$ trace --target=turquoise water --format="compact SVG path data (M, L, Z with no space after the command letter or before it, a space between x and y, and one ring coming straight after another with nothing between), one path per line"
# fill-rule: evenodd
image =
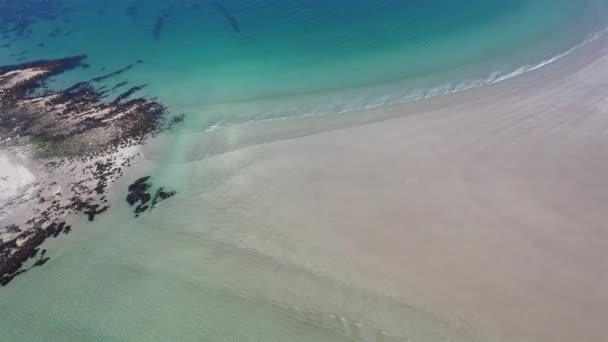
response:
M58 3L69 10L54 20L38 20L31 25L32 34L15 42L6 50L18 52L28 50L28 59L60 57L70 54L89 54L91 67L86 73L97 76L103 70L115 70L139 60L144 61L122 77L133 83L150 85L146 91L171 107L176 112L186 112L194 126L203 128L218 124L277 117L347 110L427 96L429 91L449 91L470 83L488 81L496 72L506 74L523 66L534 65L566 51L590 34L604 28L607 8L603 0L435 0L385 1L363 0L302 1L292 0L225 0L221 2L221 11L215 1L107 1L102 4L66 0ZM3 65L15 61L6 53L0 60ZM82 73L72 73L70 81L83 79ZM162 15L162 28L154 29ZM52 38L48 34L58 29L60 33ZM135 8L129 16L128 7Z
M568 51L608 25L608 6L605 0L324 0L238 0L208 1L146 0L93 2L81 0L49 1L0 0L0 21L12 20L31 10L46 15L33 17L22 37L0 36L0 65L86 53L90 67L61 75L52 86L58 87L94 77L133 64L133 68L104 82L107 86L127 79L131 85L148 84L143 93L166 104L173 113L186 113L184 128L166 139L169 153L151 153L135 174L128 174L116 188L123 189L129 181L144 174L153 174L160 183L179 190L179 194L151 214L135 220L123 203L124 193L117 193L111 211L94 223L77 222L78 229L65 238L48 243L51 259L46 266L27 273L0 291L0 330L3 341L71 340L248 341L463 341L486 340L469 331L464 331L431 314L391 299L385 294L367 292L350 283L337 282L312 273L303 265L293 265L241 247L226 226L251 223L230 221L230 205L215 213L208 208L219 199L205 196L221 183L238 180L239 168L248 167L251 161L227 158L217 165L211 160L191 160L183 150L205 151L215 142L198 138L211 127L265 119L338 112L417 99L491 82L530 69ZM238 209L239 197L221 198ZM239 237L263 240L252 231L251 237L241 231ZM14 54L26 51L24 61Z

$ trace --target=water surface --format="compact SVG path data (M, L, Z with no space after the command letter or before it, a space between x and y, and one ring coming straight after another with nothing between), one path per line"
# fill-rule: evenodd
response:
M387 294L365 292L353 284L337 282L308 272L306 265L293 265L241 248L226 231L221 242L209 236L222 236L222 223L204 208L206 190L233 178L238 179L239 170L191 161L179 151L206 148L197 137L213 126L268 119L337 112L417 99L491 82L534 67L568 51L608 25L606 0L330 0L259 0L179 1L175 0L41 1L0 0L0 20L6 29L0 36L0 65L86 53L90 67L61 75L51 87L61 87L130 66L128 70L98 83L107 87L126 80L131 85L147 84L143 92L167 105L172 113L186 113L186 123L168 138L171 153L156 155L127 176L117 189L143 174L152 174L162 183L179 190L179 195L155 211L136 220L124 206L124 193L116 193L112 210L92 225L80 221L74 234L49 244L51 260L46 266L24 275L0 291L0 328L4 340L95 340L324 341L387 341L399 339L390 332L373 325L375 319L409 333L401 337L415 341L470 341L480 337L456 327L431 313L391 300ZM225 218L232 208L227 206L219 217Z

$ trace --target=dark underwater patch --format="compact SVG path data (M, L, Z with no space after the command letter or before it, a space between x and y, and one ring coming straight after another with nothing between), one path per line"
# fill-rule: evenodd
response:
M128 186L128 194L126 198L127 203L132 207L135 206L134 211L136 219L142 213L148 210L151 211L155 208L157 204L176 195L176 191L165 191L163 186L157 189L153 197L150 190L153 186L150 175L139 179Z
M218 1L213 1L213 5L216 9L228 22L232 28L236 33L240 33L241 31L240 24L236 18L223 4Z

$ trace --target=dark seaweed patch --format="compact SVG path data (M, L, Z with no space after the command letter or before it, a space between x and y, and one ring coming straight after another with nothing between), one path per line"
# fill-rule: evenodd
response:
M221 3L217 1L213 1L213 4L216 9L223 15L230 25L235 32L240 33L241 31L240 25L238 21L234 15Z
M141 86L136 86L132 87L125 92L117 96L117 98L112 102L115 103L119 103L130 97L135 93L139 91L144 88L145 88L145 85L139 85Z
M92 82L100 82L106 80L110 78L124 73L132 68L134 66L131 64L127 65L127 66L105 75L101 76L91 79Z
M159 40L162 32L165 26L166 20L169 16L166 12L157 18L157 19L153 28L153 36L155 40Z
M163 187L158 188L155 193L154 198L149 191L152 188L151 177L147 176L138 179L128 187L128 193L126 197L126 201L131 207L135 206L134 211L136 219L142 213L148 210L153 210L156 206L160 202L172 197L177 193L174 191L165 191Z
M133 19L137 17L137 8L135 6L131 5L129 5L126 10L127 15Z
M3 38L7 40L10 35L14 38L24 38L28 36L32 33L31 26L39 20L55 20L60 13L65 14L70 10L63 5L63 1L59 0L47 1L6 0L5 0L0 1L0 30L3 34Z

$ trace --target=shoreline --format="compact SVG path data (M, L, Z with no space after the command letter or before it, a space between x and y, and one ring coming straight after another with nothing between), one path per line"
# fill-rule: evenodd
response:
M282 140L289 140L317 134L398 119L408 116L445 110L454 105L491 98L498 98L502 92L511 93L522 87L544 87L543 78L559 80L591 61L608 52L608 35L605 31L600 37L575 49L563 57L532 71L524 73L502 81L464 90L413 101L347 112L263 120L216 127L206 131L179 131L180 134L193 135L186 140L196 139L198 151L186 151L182 153L192 154L192 160L198 160L251 146L262 145ZM159 142L154 142L155 148L143 147L153 155L165 153L162 145L171 146L171 141L161 138Z
M590 34L575 45L557 54L532 64L525 64L509 69L495 70L480 78L466 78L432 86L428 88L411 89L404 93L395 93L377 94L372 102L361 105L346 105L336 104L334 108L320 110L308 113L303 113L277 117L273 114L266 118L223 124L221 122L205 129L208 131L269 121L277 121L340 114L348 115L353 112L358 112L428 100L436 97L449 95L478 88L484 87L505 81L542 68L560 60L601 38L608 32L608 28L604 28ZM274 98L264 98L257 100L238 102L215 103L206 105L223 112L222 106L229 106L241 107L243 112L248 107L255 107L262 102L266 107L274 102L287 103L298 99L319 96L325 92L314 93L309 94L297 95ZM328 91L335 96L344 93L355 93L366 87ZM196 109L198 105L191 105L179 110L188 112ZM388 83L369 87L370 89L387 87ZM350 100L356 100L354 94ZM394 83L405 82L403 79ZM465 67L474 68L469 66Z
M144 223L204 237L298 267L349 288L363 289L424 313L449 327L480 340L511 341L599 340L604 332L602 319L608 307L608 300L602 292L608 273L601 261L606 247L603 183L607 123L602 79L606 76L608 38L604 37L580 51L540 69L491 85L426 100L345 114L256 123L189 136L177 147L190 147L172 167L193 164L187 171L192 192L184 191L175 207ZM340 329L349 329L354 321L394 336L414 336L423 339L438 331L422 316L420 332L389 313L388 305L369 306L350 301L348 296L331 301L276 284L270 278L248 286L257 287L256 297L275 299L279 306L326 313ZM141 179L131 184L134 203L143 210L151 200L151 186ZM13 251L28 251L26 267L10 273L9 278L33 264L39 266L49 260L45 248L33 246ZM37 242L72 229L67 223L53 222L31 238ZM160 141L135 146L148 156L163 154ZM170 260L153 253L158 261L184 262L186 271L192 260L177 254ZM55 187L40 196L52 204ZM95 159L86 164L71 158L81 169L95 165ZM172 220L193 212L192 222ZM92 189L104 178L93 174ZM219 177L206 188L205 177ZM64 166L54 164L53 169L62 174ZM234 203L245 209L235 214ZM316 315L298 313L313 321ZM102 156L116 157L116 150ZM216 172L202 174L199 168ZM93 216L105 207L94 208Z
M296 38L285 41L272 24L274 11L255 26L245 16L247 9L228 3L229 13L203 11L188 21L172 8L201 5L192 1L147 9L148 2L99 6L38 1L0 23L0 30L10 36L15 60L78 48L93 54L0 67L0 170L5 166L3 154L23 155L3 179L23 179L24 187L13 191L10 217L0 217L0 299L2 335L8 340L74 339L249 340L519 342L604 341L608 311L608 228L608 194L605 190L608 166L608 34L551 63L500 82L414 101L342 113L264 120L200 131L208 120L204 107L174 135L164 133L185 118L171 114L152 94L178 102L206 95L235 96L241 88L246 98L307 84L314 77L351 85L345 73L306 73L325 54L298 47ZM556 44L583 33L585 24L603 20L603 12L590 16L551 9L571 2L555 3L539 1L547 11L530 11L529 23L550 33ZM499 38L486 45L477 34L429 57L454 59L468 48L482 59L488 46L506 46ZM228 44L214 44L213 22L198 15L220 15L220 28L229 29ZM264 104L243 103L236 122L264 112ZM540 23L552 12L568 23L559 34ZM352 24L344 26L351 37L329 41L345 44L371 32ZM517 46L547 54L551 51L529 43L527 35L513 34ZM281 82L262 84L254 76L268 66ZM511 31L513 21L496 22L480 15L500 31ZM387 66L373 58L369 71L392 74ZM270 32L267 46L249 38L258 32ZM312 59L302 59L291 75L290 56L303 57L310 51ZM370 44L356 45L374 58L382 53ZM347 55L335 54L336 67L349 67ZM406 51L396 54L397 66L405 64ZM238 53L247 41L253 54ZM218 59L217 70L202 64ZM150 88L136 81L150 76ZM176 195L180 194L152 212L157 204ZM296 15L298 7L280 6ZM319 107L334 108L334 104L321 102ZM382 20L371 31L390 23ZM314 42L331 36L312 36ZM470 67L485 70L481 62ZM404 23L398 15L394 27ZM348 13L349 4L337 11Z
M175 215L205 208L200 215L212 239L303 267L315 274L391 297L440 317L463 329L478 332L481 340L503 341L524 340L544 341L567 340L596 341L603 336L603 318L608 310L608 299L601 291L608 282L608 270L601 258L608 243L605 226L608 197L602 192L608 161L608 113L604 83L608 62L608 37L604 36L573 54L540 69L492 85L416 102L328 117L303 118L251 124L191 134L178 147L187 149L174 168L189 170L192 177L204 170L218 178L211 180L193 179L197 203L183 206ZM409 332L349 305L348 318L406 337ZM315 305L266 291L266 296L304 308ZM202 234L196 224L182 228L192 234ZM247 211L227 210L235 202ZM254 214L271 209L272 218Z

